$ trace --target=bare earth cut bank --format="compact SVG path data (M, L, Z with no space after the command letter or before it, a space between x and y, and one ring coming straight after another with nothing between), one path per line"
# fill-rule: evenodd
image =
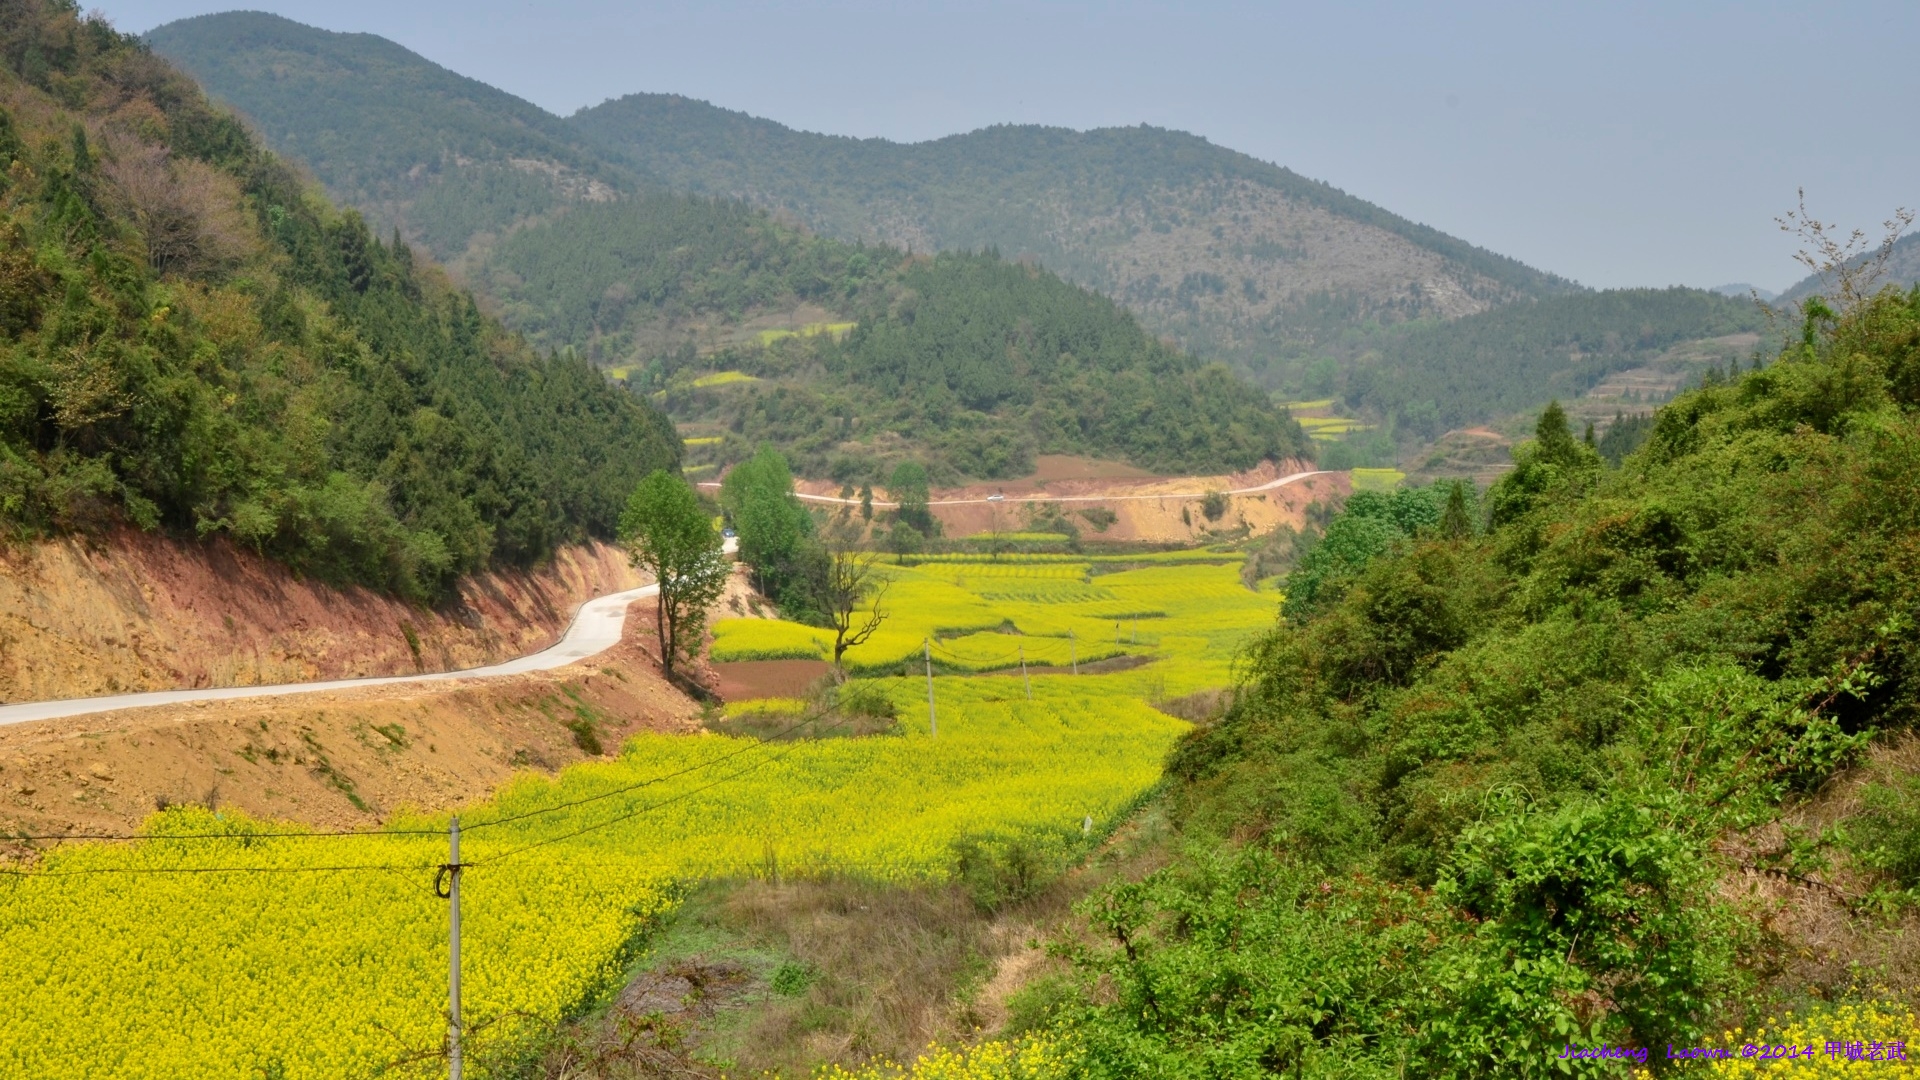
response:
M401 808L443 810L484 797L523 769L554 771L590 757L615 753L637 731L696 732L698 707L659 677L647 619L629 618L622 644L574 666L495 679L390 685L354 690L132 709L0 728L0 831L38 834L126 829L168 803L236 806L255 816L329 826L373 823Z
M129 529L91 540L78 537L0 550L0 702L84 697L131 691L253 685L463 669L516 657L550 645L564 631L576 607L590 597L641 585L621 550L602 544L564 548L549 565L530 571L496 571L468 578L454 601L429 610L359 588L333 589L226 542L184 543Z

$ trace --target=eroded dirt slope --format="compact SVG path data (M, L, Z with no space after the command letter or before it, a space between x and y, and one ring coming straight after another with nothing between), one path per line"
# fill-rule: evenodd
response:
M402 807L437 810L484 798L519 770L553 771L591 756L617 754L626 737L639 730L696 732L699 707L658 677L647 620L629 617L624 643L579 665L533 674L482 680L384 686L351 691L149 708L0 727L0 835L130 830L158 808L176 803L237 807L257 816L329 826L370 825Z
M0 701L28 701L142 690L247 685L457 669L495 662L538 650L557 639L581 601L640 584L620 550L604 545L564 548L550 565L532 572L496 572L469 578L455 601L430 610L357 588L338 590L296 577L283 567L223 541L187 544L130 529L101 538L76 537L0 550Z

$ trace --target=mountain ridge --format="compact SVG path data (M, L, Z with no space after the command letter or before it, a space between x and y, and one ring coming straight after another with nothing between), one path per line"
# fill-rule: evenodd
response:
M226 14L172 22L146 35L152 46L199 76L215 96L256 119L279 146L324 151L311 165L323 183L384 225L396 224L457 266L478 265L494 237L567 207L657 183L677 190L742 200L789 216L824 236L912 249L991 249L1029 259L1129 305L1153 332L1274 387L1294 378L1307 357L1358 324L1469 314L1519 298L1575 291L1574 284L1399 216L1323 183L1187 134L1152 128L1067 129L1002 125L914 144L807 133L676 95L630 95L560 118L387 42L370 51L362 35L332 34L273 16ZM434 114L468 122L498 104L501 115L471 128L468 143L426 140L390 117L412 96L374 86L377 76L392 86L424 86ZM365 125L373 145L356 165L329 155L355 125ZM468 144L501 148L486 161L462 151ZM259 47L274 50L265 60L234 56ZM341 85L353 63L362 66L354 86Z

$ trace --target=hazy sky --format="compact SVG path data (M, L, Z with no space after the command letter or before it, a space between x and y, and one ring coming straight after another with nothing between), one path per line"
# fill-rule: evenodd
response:
M1816 216L1872 230L1898 205L1920 206L1920 139L1912 138L1920 96L1920 4L1912 0L1848 3L1380 3L746 3L724 0L616 3L605 0L248 0L311 26L382 34L448 67L562 113L635 91L677 92L809 130L915 141L1008 121L1087 127L1147 123L1188 131L1303 173L1494 250L1595 286L1750 283L1778 289L1802 275L1790 258L1796 246L1772 224L1803 186ZM144 31L172 19L231 8L217 0L104 0L104 12L123 30Z

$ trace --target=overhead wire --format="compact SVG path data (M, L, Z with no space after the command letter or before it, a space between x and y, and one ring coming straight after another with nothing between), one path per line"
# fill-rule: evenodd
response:
M155 840L304 839L358 837L444 837L445 828L420 829L363 828L359 829L307 830L228 831L201 833L146 832L128 833L0 834L0 842L90 841L119 842ZM464 832L553 813L624 794L710 767L750 752L770 742L778 742L825 714L825 710L814 710L794 724L766 738L690 766L595 795L462 826Z
M473 865L483 865L504 860L528 851L577 837L633 818L706 791L789 756L798 750L801 744L796 741L781 753L751 764L726 776L598 823L531 843L476 861ZM844 720L833 726L844 725Z
M441 863L418 864L365 864L316 867L107 867L66 870L26 870L0 868L0 875L27 878L123 874L281 873L317 873L363 871L419 871L440 869ZM825 709L810 710L802 719L770 737L688 767L595 795L467 826L463 831L555 813L621 795L712 767L780 741L826 715ZM597 824L529 844L483 861L491 862L612 825L710 789L796 752L800 744L796 741L784 751L704 785ZM326 832L191 834L98 834L113 839L231 839L275 836L288 838L358 836L445 836L444 830L341 830ZM478 866L480 861L468 860L463 865ZM75 839L73 834L48 839Z

